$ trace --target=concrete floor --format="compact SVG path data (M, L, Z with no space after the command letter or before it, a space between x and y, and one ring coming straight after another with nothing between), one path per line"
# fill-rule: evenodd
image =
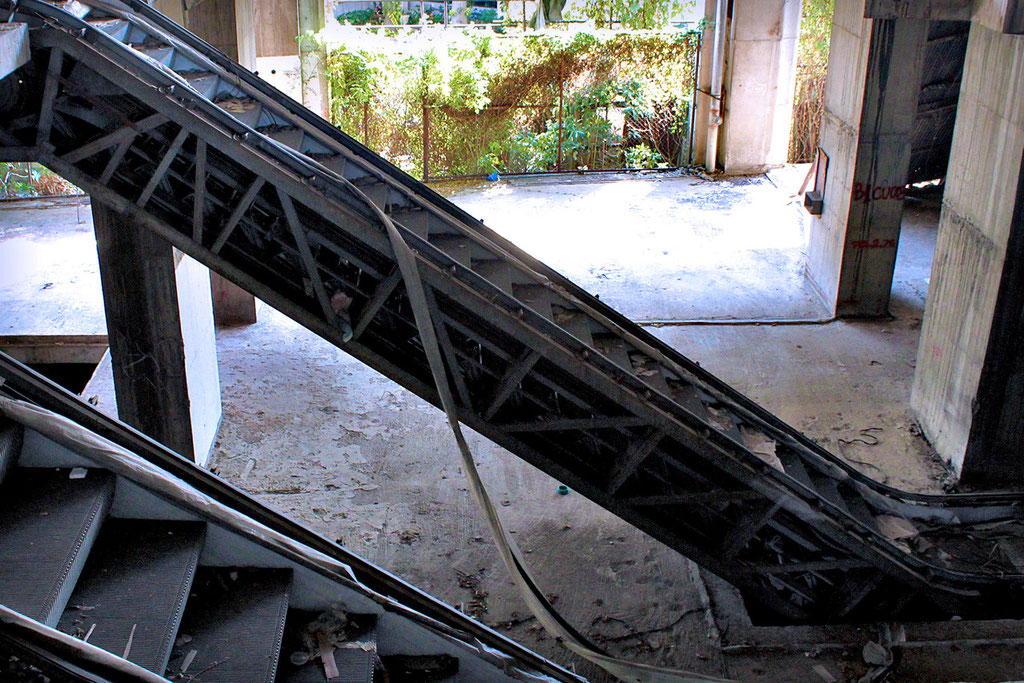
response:
M0 316L0 335L82 335L105 334L105 320L90 209L87 200L75 199L0 202Z
M824 315L800 274L803 238L801 214L789 200L802 177L798 170L776 176L706 183L687 178L545 181L516 181L477 188L445 188L464 206L515 241L636 318L658 321L651 331L876 478L903 488L937 492L945 474L908 414L909 393L938 215L934 202L910 206L904 223L890 321L817 324L676 324L684 320L809 319ZM598 681L609 679L552 642L531 618L507 578L465 487L452 438L440 412L265 306L255 326L220 330L217 340L225 414L211 463L215 471L266 502L524 643ZM825 644L780 649L746 642L770 637L768 631L742 627L743 611L721 582L576 494L558 495L556 482L481 437L470 436L485 481L542 585L570 621L609 651L642 661L752 680L825 680L815 664L841 680L855 680L866 671L858 650L874 634L870 628L813 636ZM0 265L12 242L56 239L59 232L86 250L90 238L58 212L26 232L8 226L25 223L18 212L0 211ZM958 667L970 646L946 645L928 651L900 680L965 680ZM1007 647L982 653L998 665L969 679L999 680L1020 661L1020 653ZM87 396L110 383L99 376ZM7 308L0 312L0 332L7 323ZM0 287L0 298L18 294Z
M535 177L481 185L441 185L439 189L462 207L530 253L636 321L779 319L821 319L828 314L803 274L804 222L795 195L806 171L806 164L773 171L772 178L756 176L713 181L669 174L607 176L568 175L559 178Z

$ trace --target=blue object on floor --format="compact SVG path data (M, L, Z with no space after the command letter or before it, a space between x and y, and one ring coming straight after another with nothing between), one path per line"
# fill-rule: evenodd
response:
M499 176L498 172L494 172L487 176L487 180L491 181L495 181L499 180Z

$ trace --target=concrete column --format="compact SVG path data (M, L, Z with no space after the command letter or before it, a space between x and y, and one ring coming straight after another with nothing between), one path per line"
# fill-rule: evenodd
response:
M228 280L211 271L209 275L214 320L217 326L236 326L253 324L257 322L257 309L255 297Z
M127 218L94 201L92 207L111 356L116 400L119 418L187 458L195 460L195 454L185 367L185 353L181 330L173 252L169 245L150 231L132 224Z
M703 166L706 161L707 137L711 104L712 61L714 54L714 24L717 5L717 0L705 0L704 7L705 11L698 68L698 90L695 94L695 112L692 139L692 146L693 164Z
M887 315L901 221L913 126L920 89L928 21L919 19L864 19L864 0L836 0L820 145L828 159L823 215L812 219L808 247L807 273L827 305L840 316L870 317Z
M1021 439L1022 426L1021 293L1024 289L1020 268L1024 258L1021 194L1024 147L1024 37L1003 34L974 21L971 26L950 161L910 404L930 442L966 481L1002 487L1024 485Z
M723 121L719 137L719 160L727 175L758 173L786 163L791 125L796 73L797 46L801 12L801 0L748 0L732 3L723 98L724 108Z
M172 248L169 244L124 216L96 202L92 207L108 333L117 417L188 458L205 465L221 419L220 390L208 272L202 265Z
M298 19L301 75L302 81L302 103L309 109L326 118L329 114L329 94L323 71L323 58L322 51L313 46L305 36L310 32L315 33L324 28L325 24L324 0L298 0Z

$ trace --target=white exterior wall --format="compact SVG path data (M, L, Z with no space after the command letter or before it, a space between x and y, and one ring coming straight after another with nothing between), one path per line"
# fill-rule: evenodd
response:
M188 389L195 457L197 464L205 466L216 438L222 414L221 397L217 359L215 331L210 284L210 274L207 268L188 256L183 255L176 268L176 281L185 358L186 381Z

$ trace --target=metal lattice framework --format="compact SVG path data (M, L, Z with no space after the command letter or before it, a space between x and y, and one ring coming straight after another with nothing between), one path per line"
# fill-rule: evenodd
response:
M428 189L143 3L60 6L21 0L13 20L30 24L31 61L0 83L0 159L40 161L115 209L430 402L439 402L389 241L367 198L390 216L415 251L462 422L737 586L755 614L784 623L941 616L1018 617L1024 614L1024 579L990 531L995 521L1016 533L1021 494L932 496L895 491L864 476ZM921 533L909 542L891 540L885 520L910 520Z

